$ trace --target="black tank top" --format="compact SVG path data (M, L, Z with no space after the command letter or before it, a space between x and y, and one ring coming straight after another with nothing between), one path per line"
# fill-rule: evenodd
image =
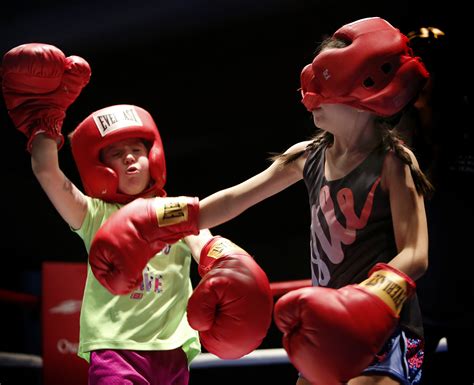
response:
M325 180L324 171L326 144L310 152L303 170L304 180L308 190L311 213L311 261L312 281L314 286L323 286L337 289L348 284L359 283L366 279L369 271L377 262L388 262L397 255L388 194L380 186L382 166L386 153L378 148L372 151L362 163L344 177L333 181ZM401 327L412 334L421 338L423 333L420 310L416 296L406 302L401 313Z

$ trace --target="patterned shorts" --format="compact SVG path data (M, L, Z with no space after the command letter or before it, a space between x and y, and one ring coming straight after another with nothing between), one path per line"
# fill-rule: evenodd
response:
M408 338L403 331L397 330L387 342L369 367L362 372L365 374L374 374L381 375L385 374L399 381L404 385L416 385L420 383L422 372L421 368L424 356L423 345L423 341L415 338Z

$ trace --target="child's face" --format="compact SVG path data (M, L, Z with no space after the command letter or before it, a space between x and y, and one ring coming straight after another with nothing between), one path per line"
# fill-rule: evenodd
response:
M347 127L353 130L367 122L371 114L343 104L326 104L322 103L320 107L312 111L313 119L316 126L335 135L342 134Z
M124 194L133 195L139 194L150 186L150 178L148 154L148 150L141 139L127 139L122 141L112 144L104 148L101 153L101 157L104 164L114 170L118 177L119 183L118 190Z

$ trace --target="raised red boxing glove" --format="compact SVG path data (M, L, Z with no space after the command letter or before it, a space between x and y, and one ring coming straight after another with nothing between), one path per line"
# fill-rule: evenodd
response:
M272 318L273 299L268 279L265 273L248 253L227 239L217 236L209 241L203 248L200 256L199 271L202 277L201 281L194 291L188 302L187 313L189 323L195 330L199 331L202 344L209 352L223 359L237 359L255 350L263 341L271 324Z
M128 294L139 286L142 281L142 272L149 260L169 244L175 243L184 236L199 234L198 223L199 202L198 198L184 197L174 198L139 198L124 206L109 217L100 228L93 239L89 253L89 262L92 271L97 280L110 292L115 295Z
M37 134L42 133L56 140L59 148L64 144L64 138L61 131L67 108L71 105L78 96L83 88L89 81L91 74L90 66L83 58L76 56L65 57L64 53L56 47L48 44L36 43L31 43L18 46L10 50L4 55L2 63L2 89L6 105L10 116L18 130L28 137L27 150L31 151L31 142Z
M314 385L340 385L359 375L372 361L394 331L398 323L400 311L404 302L415 290L415 283L403 273L386 264L379 263L369 272L369 278L360 284L347 286L337 289L318 287L303 288L290 292L279 299L275 305L274 316L277 327L283 332L283 344L290 360L306 379Z

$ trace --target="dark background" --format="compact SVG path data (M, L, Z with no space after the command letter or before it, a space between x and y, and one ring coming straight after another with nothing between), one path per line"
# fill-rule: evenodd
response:
M155 119L163 140L167 163L168 179L166 187L169 196L188 195L202 197L243 180L266 168L270 153L285 151L291 144L310 138L314 129L311 119L300 102L299 75L304 65L310 62L318 42L344 24L363 17L381 16L406 33L422 26L436 26L449 34L452 44L459 44L457 60L467 60L468 30L467 11L454 1L440 5L419 1L363 1L341 2L310 0L242 0L96 1L28 1L10 3L0 20L0 49L2 54L20 43L41 42L56 45L67 55L80 55L91 64L92 80L68 111L63 131L67 134L90 113L105 106L122 103L136 104L148 110ZM26 138L13 127L2 100L3 174L2 188L3 216L2 266L0 270L0 287L40 295L40 265L45 260L64 261L87 261L82 242L61 219L37 183L31 171L29 154L25 150ZM305 185L301 183L252 208L234 220L212 231L228 237L252 253L273 281L309 278L309 213ZM4 307L1 323L7 323L0 335L0 350L40 354L39 321L33 316L25 321L22 311ZM82 186L67 143L60 152L61 168L76 185ZM272 330L264 347L280 347L278 333ZM294 382L294 371L290 368L290 383ZM197 282L197 272L193 271L193 281ZM460 74L452 74L459 81Z

